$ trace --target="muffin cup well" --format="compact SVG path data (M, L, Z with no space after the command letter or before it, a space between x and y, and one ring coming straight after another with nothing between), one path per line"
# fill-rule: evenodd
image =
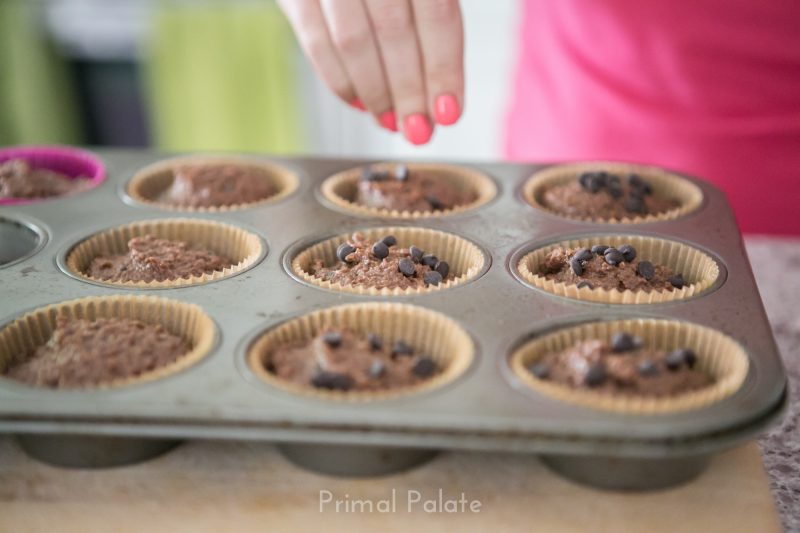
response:
M361 205L355 202L357 187L363 167L357 167L340 172L329 177L322 183L320 191L324 198L341 209L361 216L411 220L430 217L439 217L460 213L477 208L491 201L497 195L497 186L489 177L478 171L465 167L453 165L428 163L404 163L411 172L423 172L449 182L461 190L473 190L477 197L471 202L448 209L431 211L412 211L372 207ZM390 171L399 163L378 163L370 166L377 171Z
M292 319L266 331L255 339L248 348L246 357L249 368L264 382L289 392L308 395L326 400L349 401L359 402L384 399L423 392L441 387L453 381L466 371L475 357L475 347L469 334L453 320L438 312L407 304L373 302L360 304L347 304L320 310ZM275 350L280 346L299 341L310 340L326 327L346 328L360 335L375 333L382 337L387 345L402 340L420 352L426 353L436 362L441 371L425 381L413 386L375 391L335 391L297 384L280 378L268 371L266 367Z
M257 235L233 225L199 219L178 218L141 221L106 230L86 238L68 251L65 260L66 269L77 277L99 283L132 288L152 288L175 287L201 284L231 276L250 268L260 260L266 251L265 245ZM233 265L223 270L191 277L162 281L127 281L123 282L104 280L90 276L88 270L93 259L102 255L126 254L128 250L127 243L131 238L144 236L148 234L164 239L183 241L196 246L201 246L214 253L232 259Z
M557 295L580 300L616 304L652 304L688 298L702 293L710 288L720 276L720 267L711 256L689 245L675 241L658 238L633 235L601 235L574 239L544 246L528 253L519 260L516 266L518 273L525 282L535 287ZM574 248L590 247L597 244L603 244L616 247L626 244L632 245L637 251L637 259L645 259L656 265L664 265L683 275L686 284L680 289L646 292L641 290L637 291L582 287L578 288L576 284L569 284L548 279L540 273L542 265L547 254L557 247Z
M164 160L148 166L137 172L127 185L126 192L131 199L141 203L150 204L162 209L176 211L217 213L243 209L279 201L295 191L299 185L299 180L295 173L285 167L253 157L196 155ZM273 187L275 193L265 198L250 202L220 206L207 206L195 207L172 204L161 200L160 196L170 187L174 180L174 168L181 166L191 166L193 165L235 165L249 168L262 174L265 181Z
M511 354L509 363L514 375L530 388L544 395L560 400L592 408L639 415L662 414L701 408L729 397L740 389L748 373L750 359L740 344L731 338L711 328L674 320L652 319L627 319L588 323L563 329L532 339L518 348ZM562 351L583 340L596 339L610 342L611 336L619 330L642 337L646 346L665 351L681 348L691 348L697 355L696 367L713 377L714 383L705 388L665 398L652 398L603 393L586 389L578 389L536 378L528 369L531 364L550 353Z
M15 159L21 159L26 161L34 168L40 168L60 173L74 179L80 177L88 178L89 185L77 193L84 192L101 184L106 179L106 168L100 159L88 151L56 145L43 145L41 146L16 146L0 149L0 163ZM73 196L73 194L41 198L0 198L0 205L21 205Z
M396 236L398 247L408 247L414 245L448 263L455 278L434 286L403 289L377 288L337 284L317 278L308 271L314 260L322 260L325 265L337 264L336 251L338 246L346 241L354 232L344 233L312 245L300 251L291 261L292 272L300 279L310 284L326 289L364 295L413 295L444 290L474 279L485 269L488 259L477 245L461 237L441 231L414 227L380 227L357 230L372 242L388 235Z
M86 319L92 321L102 318L134 319L149 324L160 324L170 333L181 336L190 346L189 351L171 364L137 376L118 379L89 388L113 388L156 380L175 374L195 364L208 354L214 346L216 331L213 321L196 305L169 299L146 296L117 296L90 297L48 305L29 312L14 320L0 330L0 373L4 372L7 366L19 358L29 357L38 347L47 343L55 330L57 318L62 316L72 319Z
M703 194L699 187L688 180L677 175L656 167L617 162L597 161L555 165L543 169L537 172L527 180L522 189L522 196L530 205L561 217L598 223L623 224L643 223L675 219L695 211L702 205ZM563 185L576 180L581 173L602 170L619 175L638 174L652 186L654 195L674 199L679 202L679 206L661 213L626 217L619 219L610 219L587 217L577 217L564 214L548 206L544 200L545 191L554 186Z

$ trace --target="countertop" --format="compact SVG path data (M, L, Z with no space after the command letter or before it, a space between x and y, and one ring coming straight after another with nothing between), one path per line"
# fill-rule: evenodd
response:
M790 382L790 406L782 423L759 440L765 466L769 477L772 491L784 528L788 531L800 531L800 431L797 424L800 419L800 314L797 309L800 302L800 240L751 237L746 239L746 247L776 340L782 356Z

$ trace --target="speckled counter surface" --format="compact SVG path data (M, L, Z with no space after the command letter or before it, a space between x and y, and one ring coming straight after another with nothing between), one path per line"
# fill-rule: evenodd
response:
M797 308L800 303L800 239L769 239L759 238L746 238L746 247L758 284L790 381L790 407L781 425L775 428L762 438L760 442L765 467L769 475L772 492L786 531L800 531L800 430L798 426L800 419L800 313Z

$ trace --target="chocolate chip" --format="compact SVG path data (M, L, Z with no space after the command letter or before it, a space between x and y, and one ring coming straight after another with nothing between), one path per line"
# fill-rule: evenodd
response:
M639 374L646 377L650 377L655 376L659 374L659 370L657 364L650 360L644 360L639 362L637 366L637 370Z
M372 247L372 254L378 259L382 259L386 258L389 254L389 248L385 243L381 242L376 242Z
M342 336L340 332L336 331L326 331L322 336L323 341L332 348L336 348L340 346L342 342Z
M547 379L550 374L550 367L546 363L539 361L541 362L536 362L529 366L528 369L534 376L540 379Z
M605 179L603 174L592 172L587 172L579 175L579 182L583 188L594 194L598 192L603 187Z
M385 237L380 241L382 242L388 247L396 246L397 242L397 241L395 237L391 235Z
M611 347L613 352L618 353L630 351L636 348L636 343L633 336L624 332L615 332L611 338Z
M583 281L578 282L576 286L579 289L585 287L591 289L595 288L591 285L593 284L586 280L581 280Z
M444 208L444 204L435 196L430 194L425 197L427 201L431 206L432 210L440 210Z
M638 196L639 195L648 195L652 193L652 188L649 184L636 174L630 174L627 179L632 193L636 192Z
M613 176L614 180L609 180L607 184L607 189L609 194L614 198L621 198L624 194L624 190L617 176Z
M591 365L584 376L584 383L590 387L595 387L601 385L606 379L607 375L604 363L599 362Z
M574 257L570 260L569 264L572 270L576 276L581 276L583 273L583 267L580 261Z
M312 379L312 385L318 388L322 388L334 390L348 391L352 386L352 380L348 375L339 373L322 371L316 374Z
M618 248L619 252L623 255L624 260L627 262L632 262L636 258L637 254L635 249L631 245L625 244Z
M696 362L697 356L692 350L685 348L681 348L674 350L666 355L665 362L668 369L672 371L677 371L684 363L688 368L692 368Z
M424 254L423 250L422 250L417 247L413 245L409 248L409 252L411 256L411 257L414 261L419 262L423 256Z
M645 280L650 281L654 277L655 273L655 269L652 263L648 261L641 261L637 266L637 274L644 278Z
M394 343L392 350L392 356L408 356L413 355L413 348L401 340Z
M373 359L368 374L372 378L377 378L384 374L385 370L385 364L379 359Z
M378 335L374 333L369 333L367 337L368 342L371 350L374 351L380 351L383 347L383 343L382 338Z
M668 280L672 286L678 289L680 289L684 287L685 283L681 273L668 278Z
M449 273L449 268L450 270L449 264L445 261L438 261L433 269L441 275L443 279L446 278Z
M429 357L423 356L416 362L412 368L412 372L419 377L429 377L436 371L437 367L436 363Z
M573 256L573 258L579 261L588 261L593 258L593 254L591 250L587 248L582 248L576 252Z
M438 258L433 255L429 254L423 256L420 261L423 265L429 266L430 268L434 268L438 261Z
M429 271L424 274L423 278L425 285L430 285L437 286L443 279L440 273L436 271Z
M624 256L618 249L610 248L605 251L604 256L605 261L610 265L615 266L624 261Z
M697 356L692 350L687 348L684 353L684 358L687 365L690 369L693 368L697 360Z
M348 243L342 243L337 249L336 255L339 260L343 262L347 262L347 257L356 251L356 248Z
M395 167L394 172L394 176L396 180L401 181L406 181L409 176L409 171L407 166L403 164L400 164Z
M413 261L409 258L402 258L398 263L398 269L404 276L409 277L414 276L416 272L416 268Z
M591 247L590 251L595 254L602 255L603 255L605 251L609 249L609 246L600 244Z
M639 214L646 214L647 212L646 205L641 197L633 196L629 196L626 200L624 204L624 208L629 212Z

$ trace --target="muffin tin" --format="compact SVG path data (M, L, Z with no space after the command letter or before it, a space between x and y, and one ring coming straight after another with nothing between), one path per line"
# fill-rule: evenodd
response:
M366 475L396 470L429 458L436 449L498 450L541 454L547 463L566 475L587 483L616 488L651 488L680 482L698 474L713 453L754 437L779 416L786 400L786 378L732 213L722 193L704 182L693 180L705 196L698 210L675 220L636 224L596 224L566 219L532 207L521 197L522 184L543 165L477 164L464 166L486 173L498 186L497 197L479 208L445 217L406 221L372 218L331 208L321 200L320 185L326 177L369 161L336 159L268 158L298 174L299 190L281 200L246 209L215 213L175 213L133 200L125 192L127 183L138 170L169 157L147 151L97 151L107 165L108 179L97 188L75 196L1 209L2 219L18 221L48 239L33 255L0 269L0 316L5 324L29 310L85 296L147 294L197 304L210 316L219 330L217 346L198 364L159 380L116 389L73 391L40 390L0 378L0 431L24 434L23 447L46 460L69 465L120 464L166 449L178 438L258 439L279 442L288 457L315 469L341 474ZM748 375L739 391L717 403L685 412L653 415L627 415L579 406L543 396L523 384L510 369L509 356L529 338L555 329L590 321L641 317L673 319L711 327L739 341L750 359ZM373 301L400 302L438 311L458 322L472 337L476 348L473 362L460 376L438 389L366 402L334 402L277 388L262 380L247 366L247 349L265 330L308 312L341 304ZM543 244L588 236L610 234L653 236L684 242L707 252L720 263L720 277L712 288L687 300L656 304L612 305L568 299L529 287L517 278L515 259ZM116 225L169 217L196 218L234 224L263 238L268 253L256 266L236 276L201 285L147 289L106 286L66 275L64 258L80 240ZM409 295L373 296L323 289L298 281L290 272L291 261L302 246L342 233L384 226L406 226L435 229L461 236L480 247L488 260L477 278L446 290ZM2 233L2 249L17 245L16 238Z

